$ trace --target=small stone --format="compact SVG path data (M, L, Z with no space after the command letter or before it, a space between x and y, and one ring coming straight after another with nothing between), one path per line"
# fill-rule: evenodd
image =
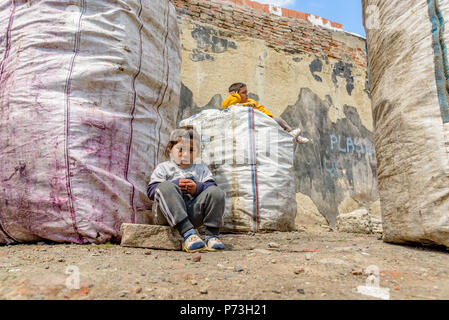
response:
M221 264L217 264L217 266L220 270L224 269L224 266Z
M235 266L234 269L235 272L241 272L245 269L243 267L239 266Z
M121 292L119 292L118 296L121 297L126 297L128 293L129 292L123 291Z
M297 292L300 294L304 295L305 293L304 289L300 288L296 290L298 291Z
M146 274L147 273L143 272L142 271L141 276L145 277L143 276L146 276Z
M306 271L302 268L295 268L294 271L294 273L298 275L305 272Z
M196 285L199 283L194 279L192 279L191 282L192 285Z
M208 294L208 289L206 288L202 288L200 291L201 294Z
M352 273L352 275L358 276L363 274L363 271L361 270L354 270L350 273Z
M46 266L43 268L48 269L49 269L49 266Z
M268 247L271 248L279 248L279 244L276 243L276 242L272 242L268 244Z
M272 259L271 262L272 264L276 264L278 262L274 259Z
M144 255L151 255L151 251L146 251L145 250Z
M125 251L124 253L128 255L132 254L131 253L130 251Z
M140 287L135 287L137 288L133 288L135 289L133 290L135 294L138 294L142 292L142 288Z
M41 245L45 245L45 242L39 242L36 244Z
M56 260L59 262L65 262L65 259L59 258L61 259Z
M201 255L198 253L194 253L192 256L192 261L195 262L200 262L201 260Z
M276 289L271 291L276 294L281 294L281 291Z
M308 260L311 260L312 256L312 254L310 253L306 253L305 257L307 261Z

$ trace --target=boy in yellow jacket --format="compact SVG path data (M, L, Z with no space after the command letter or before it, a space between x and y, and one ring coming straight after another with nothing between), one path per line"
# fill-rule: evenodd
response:
M310 142L310 140L299 135L301 133L301 129L298 128L294 130L290 127L286 121L279 117L274 117L274 115L262 105L259 105L255 100L248 98L248 92L246 84L242 83L234 83L229 87L229 91L230 95L227 99L222 102L222 108L225 109L235 104L240 104L244 106L252 107L264 113L275 120L282 128L295 138L297 143L304 144Z

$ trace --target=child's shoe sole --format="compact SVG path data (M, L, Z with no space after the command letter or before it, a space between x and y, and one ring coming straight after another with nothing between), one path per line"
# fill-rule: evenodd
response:
M220 251L224 251L226 248L222 242L217 238L218 239L212 238L208 241L206 241L206 250L209 251L215 252ZM219 246L223 246L223 248L213 248L214 244L219 245ZM213 241L212 242L213 242L215 241L216 242L211 244L213 245L209 246L209 242Z
M206 248L205 246L204 251L217 252L223 251L227 250L225 248L223 249L215 249L207 247Z
M182 246L182 250L188 253L195 253L203 251L207 248L205 247L204 247L197 249L191 250L187 248L184 244L183 242Z

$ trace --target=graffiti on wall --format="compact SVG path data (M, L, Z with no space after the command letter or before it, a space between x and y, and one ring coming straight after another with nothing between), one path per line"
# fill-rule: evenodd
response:
M329 111L333 104L330 95L323 101L308 88L303 88L295 105L288 107L281 116L293 127L300 127L303 131L303 135L309 138L313 141L306 145L298 145L295 154L295 171L296 191L309 196L332 226L334 225L338 214L338 206L344 199L348 192L356 198L360 197L369 202L378 200L377 183L377 173L375 151L373 143L373 133L364 127L356 108L347 105L343 106L345 117L334 122L329 119Z

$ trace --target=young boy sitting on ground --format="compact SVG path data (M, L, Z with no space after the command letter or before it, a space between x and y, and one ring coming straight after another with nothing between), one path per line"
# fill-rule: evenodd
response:
M172 227L178 230L184 241L182 245L183 250L190 253L206 250L211 251L225 250L225 247L219 238L219 230L223 223L223 218L225 207L225 194L217 185L208 167L203 163L193 163L200 148L200 141L199 134L193 129L176 129L171 134L169 143L166 149L166 156L172 159L158 165L151 176L151 180L147 188L147 194L149 198L157 203L157 212L161 211L165 219L157 220L167 222ZM205 242L200 238L194 229L202 225L206 226L206 232Z
M286 121L279 117L276 117L262 105L260 105L254 100L248 98L248 92L246 84L242 83L234 83L229 87L229 91L230 95L227 99L222 102L222 108L225 109L235 104L241 104L245 106L252 107L264 113L275 120L282 128L295 138L296 142L301 144L305 144L311 141L304 137L300 136L301 131L302 130L298 128L293 130Z

